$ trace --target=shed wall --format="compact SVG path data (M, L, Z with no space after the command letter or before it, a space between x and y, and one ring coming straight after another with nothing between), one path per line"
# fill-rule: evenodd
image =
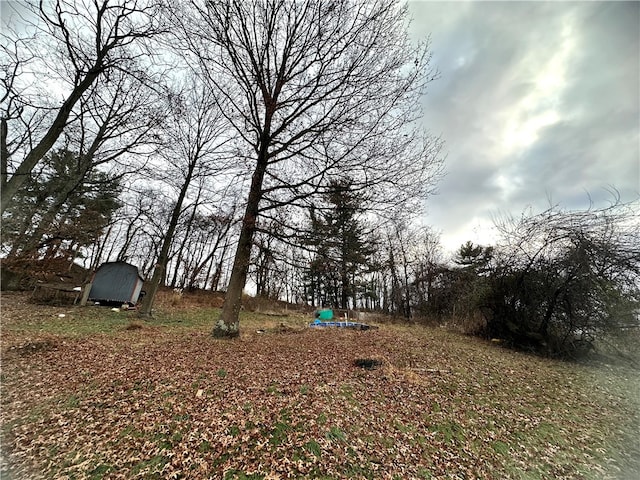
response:
M138 299L142 286L143 282L139 275L136 267L125 263L117 262L119 263L108 263L104 264L96 271L91 290L88 297L93 300L124 302L136 303Z

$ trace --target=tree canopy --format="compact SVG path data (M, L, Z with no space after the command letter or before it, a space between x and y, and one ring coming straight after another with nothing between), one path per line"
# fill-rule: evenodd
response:
M441 166L440 141L415 126L414 122L420 115L419 97L436 73L429 67L430 55L427 44L412 46L406 31L407 10L394 0L336 2L269 0L227 0L220 2L191 2L175 13L175 18L182 18L183 46L199 62L199 70L226 108L222 109L241 142L237 160L246 164L251 176L236 254L221 318L213 332L216 336L236 336L242 291L246 281L257 220L284 206L306 206L314 196L330 189L330 179L349 173L353 189L365 191L371 204L381 211L419 201L432 191Z

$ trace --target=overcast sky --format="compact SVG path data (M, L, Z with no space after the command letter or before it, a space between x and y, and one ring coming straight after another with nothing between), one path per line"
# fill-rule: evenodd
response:
M535 212L547 209L550 201L571 209L588 208L590 195L596 206L605 206L612 197L604 189L615 186L624 201L638 200L640 190L640 2L560 2L412 1L409 6L413 16L412 33L422 38L430 34L434 65L440 72L440 78L432 83L424 100L425 124L431 132L442 136L446 143L446 176L439 185L440 194L429 199L427 223L441 232L444 249L454 250L467 239L483 245L493 242L491 217L506 212L518 215L530 205Z

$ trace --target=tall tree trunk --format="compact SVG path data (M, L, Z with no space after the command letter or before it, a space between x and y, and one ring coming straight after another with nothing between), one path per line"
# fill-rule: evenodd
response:
M182 243L176 256L176 262L175 267L170 285L175 288L180 266L183 260L183 254L185 245L189 237L196 214L198 205L200 200L202 189L200 189L197 197L194 203L192 212L188 221L184 238L184 240ZM182 288L184 285L184 280L183 282Z
M94 244L94 251L91 258L89 270L92 271L96 269L100 263L102 257L104 252L104 249L111 235L113 228L113 222L109 227L105 235Z
M251 254L253 236L255 232L256 223L259 212L259 204L262 197L262 185L268 162L267 163L266 147L261 150L252 179L248 200L241 228L240 235L230 279L220 317L213 328L212 335L217 338L231 338L239 336L239 314L241 306L243 290L246 282Z
M152 279L146 287L146 294L139 312L139 316L148 318L152 316L152 307L160 284L163 280L169 258L169 249L182 211L182 207L193 173L195 166L195 162L190 162L186 177L179 194L176 204L173 209L172 214L167 232L163 240L157 263L154 269Z
M8 127L7 119L3 116L0 120L0 189L4 190L8 177L8 158L9 156L7 143Z
M349 282L347 268L345 264L341 265L340 280L341 285L340 294L340 305L342 309L348 309Z
M211 281L211 288L210 286L211 291L216 292L218 291L218 287L222 276L222 270L224 258L224 254L220 260L220 261L216 263L216 269L214 272L213 277ZM207 282L209 277L211 272L210 272L215 262L212 261L208 272L206 280ZM206 281L205 285L206 286Z

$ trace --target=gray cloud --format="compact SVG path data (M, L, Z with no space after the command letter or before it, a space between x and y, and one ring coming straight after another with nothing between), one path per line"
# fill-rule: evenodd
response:
M487 229L493 215L506 212L518 214L531 205L536 212L548 207L550 199L568 208L587 208L591 199L597 203L611 200L606 188L617 187L624 201L637 200L640 190L640 4L632 2L414 2L409 5L414 18L412 31L418 39L431 34L434 65L441 71L441 78L432 83L424 101L425 124L433 133L442 135L447 145L447 175L440 185L440 195L429 200L427 222L443 232L444 246L453 249L467 239L481 243L492 241Z

